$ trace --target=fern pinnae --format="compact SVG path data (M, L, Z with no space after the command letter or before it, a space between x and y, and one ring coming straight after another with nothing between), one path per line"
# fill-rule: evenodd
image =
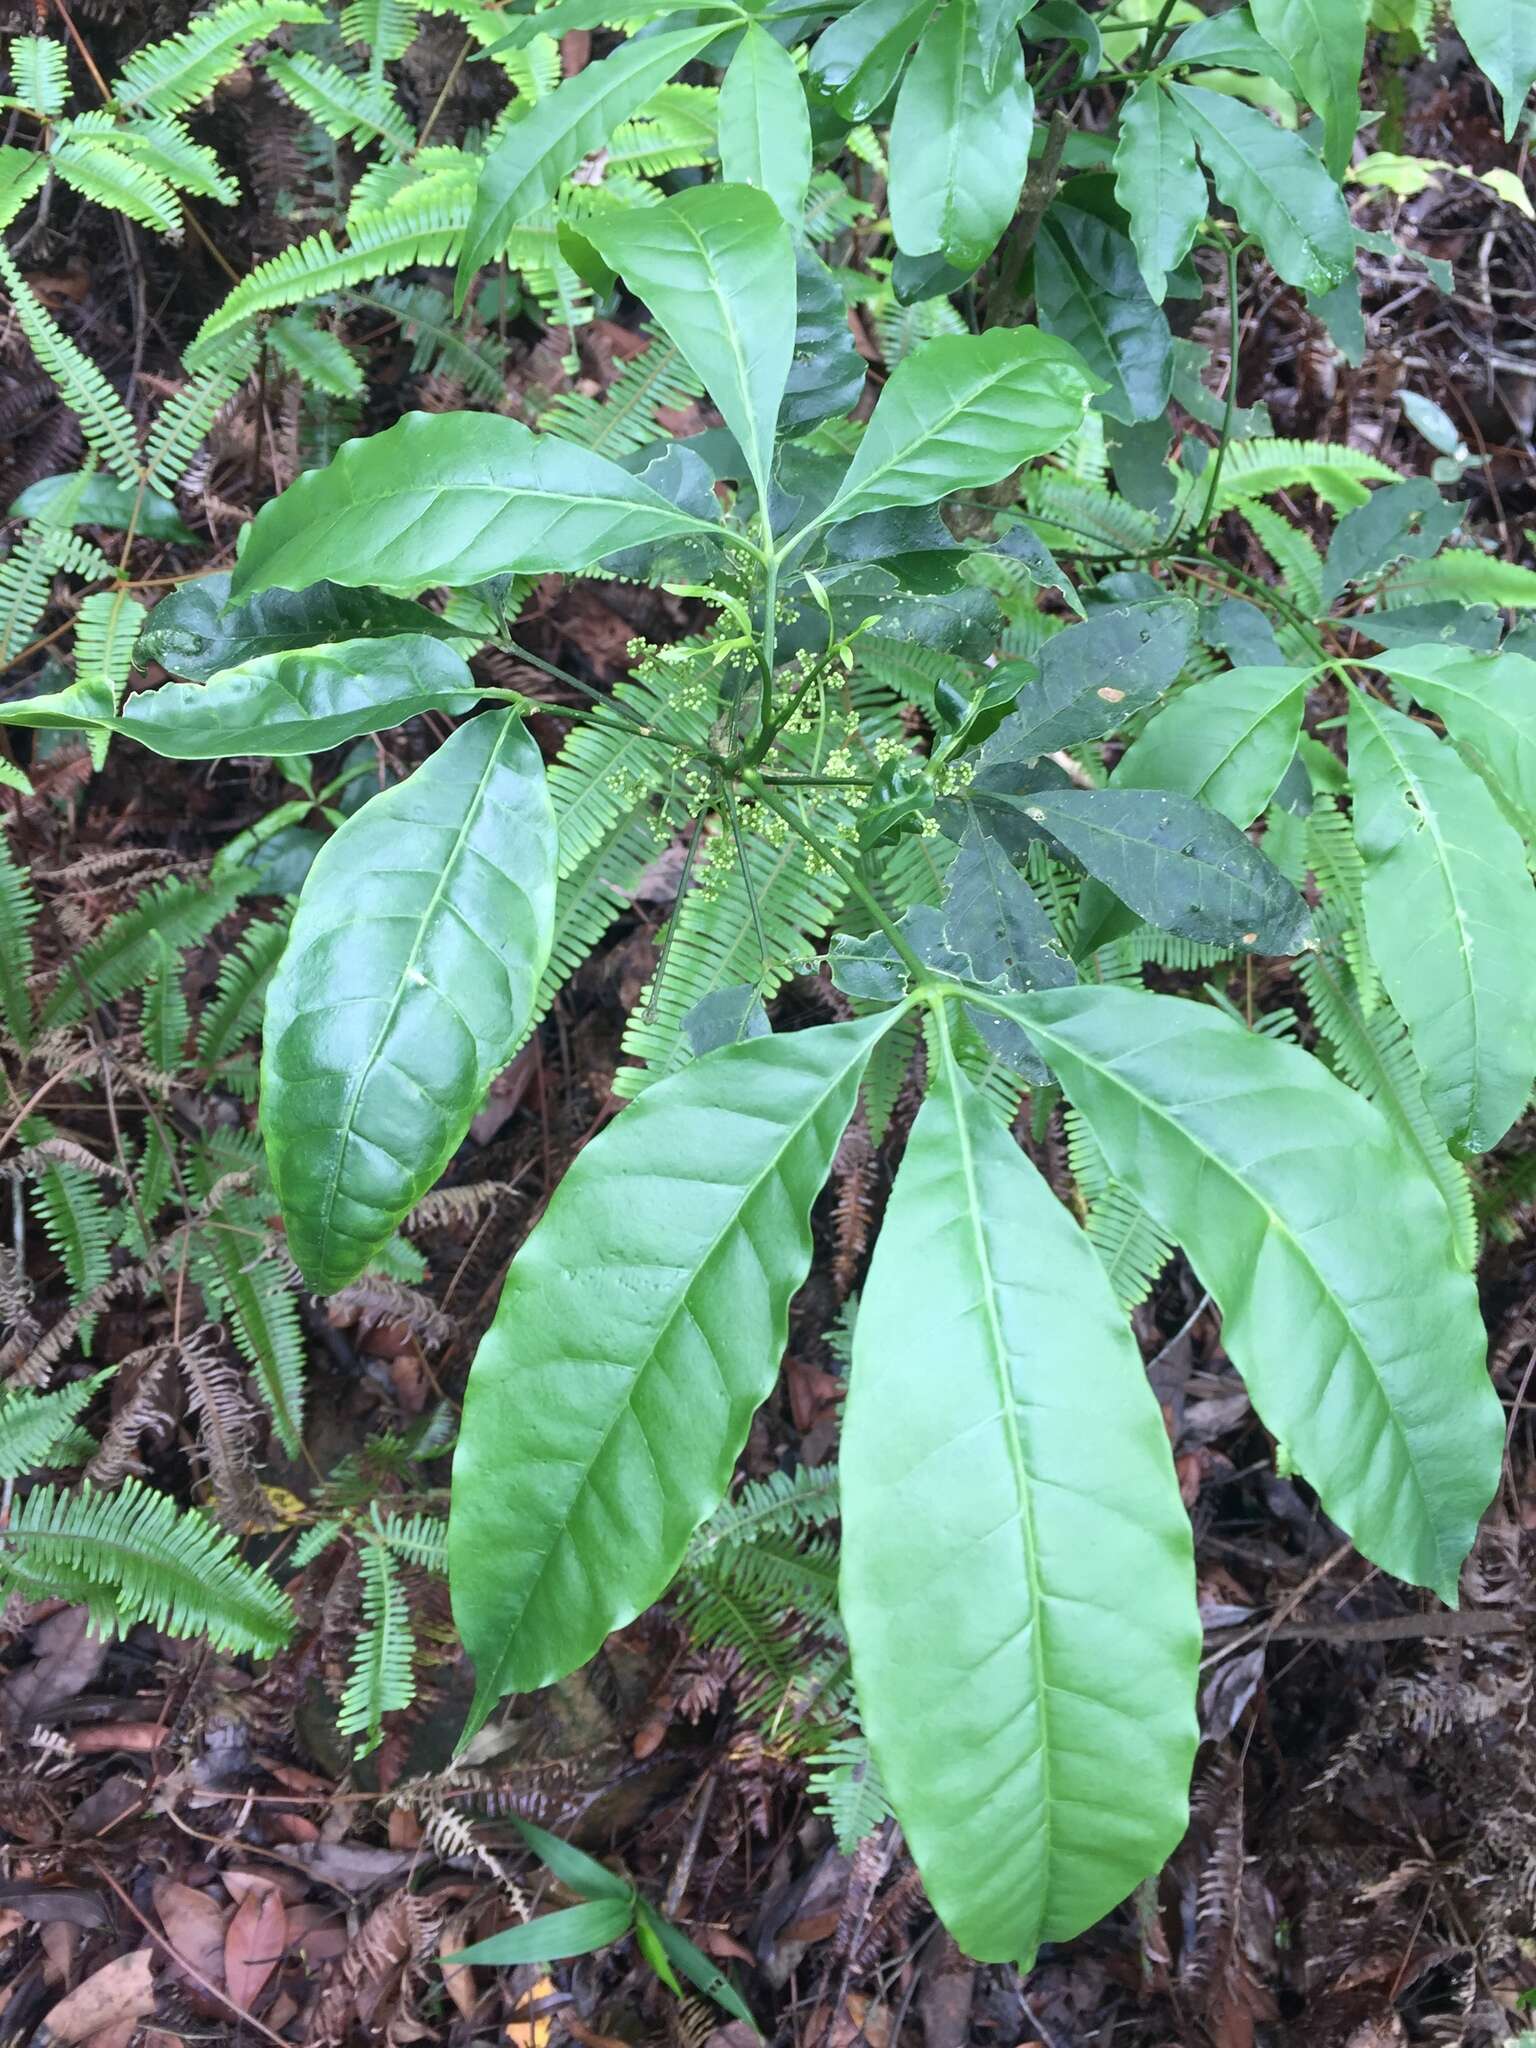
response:
M52 153L52 164L58 176L80 196L170 237L181 232L181 206L173 187L147 163L124 154L108 139L88 134L68 134Z
M18 1387L0 1388L0 1480L14 1481L54 1464L61 1445L70 1437L79 1416L116 1368L111 1367L46 1393Z
M147 888L130 908L117 916L77 955L71 971L61 977L42 1009L41 1022L46 1030L77 1021L90 1003L109 1003L149 978L159 958L159 939L181 948L204 939L252 886L253 877L248 873L218 877L203 887L193 881L175 880Z
M293 1617L285 1596L269 1577L239 1560L234 1539L195 1510L179 1514L172 1500L130 1477L115 1493L99 1493L88 1486L73 1494L51 1486L37 1487L14 1507L8 1526L0 1534L0 1587L29 1599L62 1598L85 1605L94 1630L119 1635L141 1621L172 1634L202 1636L221 1651L269 1654L283 1646Z
M219 415L240 388L255 362L259 346L253 334L237 333L220 348L209 351L204 364L161 407L144 440L144 471L151 487L166 493L180 483Z
M303 51L290 55L269 55L264 67L286 97L335 140L362 147L380 145L392 154L403 155L414 145L415 135L410 121L379 80L356 78L336 65Z
M30 1048L33 1028L33 1008L29 982L35 960L31 931L40 909L25 871L16 863L7 838L0 833L0 1012L12 1042L23 1054Z
M562 392L538 419L539 428L616 459L638 451L657 439L659 428L655 415L658 407L679 408L699 396L702 388L675 345L652 335L647 344L624 364L601 398L575 392Z
M119 481L134 489L140 476L136 426L126 406L100 370L59 327L26 282L9 251L0 244L0 272L17 319L41 367L50 375L75 416L86 442Z
M358 1558L364 1625L352 1652L349 1677L338 1710L337 1731L364 1738L356 1752L359 1757L369 1755L382 1742L384 1714L408 1708L415 1698L414 1643L409 1607L396 1565L385 1543L374 1535L363 1539Z
M237 1350L254 1369L259 1390L282 1445L291 1457L301 1455L305 1392L305 1346L298 1306L286 1267L264 1249L251 1256L251 1229L240 1227L245 1219L217 1213L198 1227L191 1238L190 1268L207 1298L227 1320ZM258 1221L253 1207L249 1222L252 1229Z
M214 994L202 1012L197 1035L197 1056L205 1072L214 1070L259 1030L266 989L286 942L291 913L286 911L273 918L255 920L223 955Z
M198 104L242 62L249 46L280 26L299 23L318 24L324 19L320 9L304 0L229 0L194 18L186 30L140 49L125 62L110 91L115 103L161 116L178 114Z

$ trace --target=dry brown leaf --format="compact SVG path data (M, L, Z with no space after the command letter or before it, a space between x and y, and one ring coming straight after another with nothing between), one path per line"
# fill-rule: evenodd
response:
M286 1948L286 1914L282 1898L274 1885L248 1887L230 1923L223 1944L225 1981L231 1999L243 2012L250 2013L257 1997L282 1959Z
M206 1894L174 1880L160 1879L153 1886L153 1900L165 1934L180 1961L216 1986L223 1985L224 1970L225 1917L217 1902ZM172 1964L173 1974L184 1974Z
M147 1946L112 1960L87 1978L47 2013L47 2029L54 2041L68 2046L113 2027L148 2016L154 2009L155 1999L151 1976L152 1950Z

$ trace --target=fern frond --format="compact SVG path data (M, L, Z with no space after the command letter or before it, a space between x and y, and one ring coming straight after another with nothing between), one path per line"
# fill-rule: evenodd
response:
M369 51L376 65L396 61L410 45L416 30L416 10L409 0L348 0L341 13L341 32L347 42L362 46Z
M621 818L557 886L552 946L530 1017L527 1036L531 1035L552 1007L563 985L587 959L614 921L630 905L631 893L647 867L663 849L664 840L651 817L641 808Z
M777 845L746 825L742 834L746 876L726 835L716 842L703 882L675 907L664 969L627 1022L621 1049L644 1065L619 1068L613 1081L616 1094L629 1097L689 1059L682 1029L683 1018L708 994L733 985L750 984L766 998L811 955L842 901L846 887L798 839ZM823 817L821 831L836 836L837 823Z
M168 492L183 478L220 412L238 390L253 365L259 347L254 335L242 332L206 353L204 363L162 406L146 436L143 460L148 483L157 490Z
M128 59L111 87L111 98L120 105L163 116L175 115L199 103L242 62L249 46L282 25L302 23L319 24L324 18L320 9L304 0L228 0L194 19L184 31L141 49Z
M1027 472L1022 484L1022 501L1045 545L1066 554L1086 555L1132 553L1156 545L1161 533L1156 519L1099 485L1071 480L1058 471L1044 469Z
M241 197L238 185L226 174L213 150L195 140L179 121L167 116L140 120L126 124L114 124L113 139L118 152L141 163L177 191L224 205L236 205ZM75 125L79 128L87 117L81 117Z
M1307 862L1316 878L1327 911L1331 913L1353 981L1354 995L1363 1015L1369 1016L1382 998L1380 979L1364 936L1363 890L1364 868L1350 820L1332 797L1318 796L1306 825Z
M893 300L875 314L875 334L882 361L892 370L919 346L939 335L965 332L964 322L946 298L939 297L904 306Z
M252 885L249 874L217 877L206 884L177 879L145 890L130 908L112 919L94 941L82 949L43 1006L42 1023L46 1030L77 1021L89 1002L106 1004L147 980L159 961L158 937L182 949L205 938Z
M1371 482L1396 483L1400 475L1375 456L1344 444L1257 437L1233 442L1227 448L1216 503L1218 509L1246 508L1249 500L1307 486L1336 512L1345 512L1367 503L1370 493L1366 487Z
M206 320L185 355L190 366L203 367L210 344L258 313L290 307L420 264L443 265L455 256L469 218L471 195L466 187L445 200L430 194L397 202L386 215L353 221L347 249L338 249L329 233L323 229L255 268Z
M271 55L263 66L287 98L335 140L364 147L379 144L393 154L404 155L415 144L415 130L403 110L379 81L356 78L336 65L302 51L291 56Z
M305 1347L298 1307L286 1269L262 1246L258 1204L228 1204L192 1233L189 1266L211 1307L227 1320L236 1348L255 1371L257 1384L282 1444L291 1457L301 1455L305 1391Z
M657 178L673 171L701 167L717 156L718 91L712 87L673 82L661 87L633 117L617 125L603 150L603 182L625 173L633 177Z
M446 1522L428 1515L402 1516L384 1514L378 1518L377 1525L382 1540L391 1553L404 1561L442 1576L447 1573L447 1547Z
M875 210L869 201L858 198L836 171L827 170L814 172L809 188L805 211L805 234L812 242L827 242L845 234L862 220L870 218Z
M157 960L153 976L146 986L141 1015L141 1031L146 1059L156 1072L169 1078L180 1071L190 1025L190 1011L182 983L182 957L162 936L157 934Z
M808 1783L813 1805L831 1821L840 1853L850 1856L893 1812L881 1778L862 1733L855 1733L825 1744L812 1759Z
M871 1140L877 1147L885 1138L896 1103L911 1067L919 1039L919 1021L914 1014L898 1021L878 1042L866 1069L860 1093Z
M559 872L562 879L576 874L598 851L609 844L616 829L665 788L674 766L670 749L639 726L615 723L582 724L569 734L547 777L559 833ZM660 703L641 678L615 686L614 698L638 710L646 722Z
M180 203L172 187L146 163L123 154L107 138L75 132L60 140L50 159L59 177L82 197L168 236L179 235L182 226Z
M0 1011L13 1044L23 1053L30 1049L34 1012L28 983L34 960L31 930L40 910L26 874L13 857L8 840L0 834Z
M384 1543L376 1539L363 1542L359 1557L364 1627L353 1649L349 1678L338 1708L337 1727L340 1734L364 1737L356 1755L365 1757L381 1743L383 1715L409 1707L415 1697L414 1642L408 1603L394 1561Z
M357 398L364 386L363 369L338 335L318 325L312 314L297 314L274 319L268 330L268 340L284 364L298 376L303 384L339 399Z
M618 460L656 441L661 431L655 416L658 408L683 408L703 390L674 344L653 337L647 346L625 364L601 398L572 391L561 393L537 421L541 429Z
M198 1027L197 1056L205 1071L216 1067L259 1030L267 985L286 942L291 911L274 918L253 922L222 958L214 994L204 1010Z
M822 1529L839 1513L839 1481L835 1462L811 1466L801 1465L790 1472L776 1471L762 1481L747 1481L705 1521L690 1541L686 1566L695 1568L715 1552L730 1551L765 1537L793 1537Z
M87 540L44 516L27 521L10 552L0 562L0 661L17 656L33 633L47 606L54 575L60 571L91 579L110 577L114 571L104 556Z
M14 1481L58 1463L59 1454L73 1436L75 1421L101 1386L111 1377L114 1367L46 1393L18 1387L0 1391L0 1479Z
M62 44L39 35L17 35L12 38L9 52L11 63L11 97L13 102L46 119L54 119L63 112L69 97L67 54Z
M112 1270L112 1249L116 1234L115 1219L105 1203L97 1176L67 1161L39 1159L28 1170L35 1187L35 1208L48 1243L64 1269L71 1307L77 1306L107 1279ZM49 1132L41 1120L29 1119L22 1132L30 1144Z
M1064 1115L1069 1164L1087 1213L1085 1230L1103 1265L1118 1301L1127 1311L1145 1299L1175 1248L1126 1188L1114 1181L1095 1137L1076 1111L1069 1108Z
M1293 601L1309 616L1315 616L1324 609L1321 596L1323 560L1312 540L1285 515L1261 503L1250 501L1241 504L1242 512L1274 564Z
M370 290L351 293L354 301L390 315L398 322L403 339L412 345L411 370L418 373L438 373L461 384L469 396L496 404L505 393L506 353L492 337L469 337L453 319L450 297L428 284L413 285L383 279Z
M60 1598L86 1606L92 1627L102 1633L122 1633L143 1622L172 1634L202 1636L221 1651L269 1654L283 1646L293 1617L285 1596L271 1580L239 1559L234 1538L196 1511L179 1514L171 1500L131 1478L114 1494L39 1487L17 1506L0 1537L0 1586L29 1600Z
M1526 564L1510 561L1469 546L1446 548L1434 559L1403 564L1394 576L1388 603L1400 605L1441 598L1469 606L1488 602L1502 608L1527 610L1536 606L1536 571Z
M62 331L22 277L9 251L0 245L0 271L18 321L41 367L55 383L78 423L85 441L120 481L134 489L140 480L137 435L131 413L102 373Z
M1470 1270L1476 1263L1478 1237L1472 1190L1467 1169L1450 1154L1424 1102L1422 1077L1414 1059L1404 1023L1383 995L1367 1015L1359 1006L1347 968L1326 956L1308 955L1298 961L1298 971L1313 1018L1323 1038L1333 1068L1349 1085L1381 1107L1419 1155L1446 1202L1461 1263Z
M118 709L132 665L133 647L148 615L147 608L123 588L87 595L80 603L77 614L75 644L75 674L77 682L109 699L113 712Z
M304 1570L343 1535L345 1525L339 1518L326 1518L316 1523L301 1534L293 1549L290 1562L294 1571Z

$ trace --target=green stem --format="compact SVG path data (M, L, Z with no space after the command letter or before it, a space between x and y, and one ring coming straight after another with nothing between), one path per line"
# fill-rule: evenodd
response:
M919 983L930 979L930 970L915 952L853 866L818 833L809 827L798 812L778 799L763 778L747 770L742 777L743 785L768 809L788 825L861 902L892 945L899 959Z
M1199 526L1201 534L1208 532L1216 517L1216 506L1227 450L1232 438L1235 421L1240 365L1241 324L1238 261L1248 241L1244 238L1226 245L1226 257L1229 327L1229 368L1223 426L1212 469L1211 480Z
M1149 69L1161 45L1179 0L1165 0L1160 12L1148 33L1139 52L1133 68L1141 72Z

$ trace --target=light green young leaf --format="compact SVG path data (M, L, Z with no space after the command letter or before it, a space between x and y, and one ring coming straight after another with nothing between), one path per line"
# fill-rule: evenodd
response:
M1435 1123L1455 1150L1465 1155L1490 1150L1524 1111L1536 1070L1536 896L1519 837L1476 772L1425 726L1356 690L1349 710L1349 753L1356 839L1365 863L1364 909L1367 941L1389 996L1407 1026Z
M268 1159L295 1260L313 1289L329 1293L353 1280L447 1164L491 1083L523 1036L552 939L557 839L538 748L511 711L470 720L410 778L372 798L326 843L310 871L267 1002L260 1108Z
M836 496L814 523L821 525L891 508L933 504L952 491L991 485L1032 459L1058 448L1080 426L1096 387L1092 376L1069 345L1029 328L994 328L981 335L940 335L903 359L888 382Z
M1514 652L1471 658L1460 646L1434 645L1395 648L1377 658L1375 665L1440 719L1459 746L1468 752L1518 812L1526 837L1536 841L1536 661Z
M1174 83L1171 89L1222 198L1231 206L1244 230L1260 242L1278 274L1287 282L1313 293L1324 293L1353 270L1356 244L1348 209L1335 183L1297 134L1283 129L1240 101L1197 87Z
M858 1083L876 1043L900 1012L745 1042L702 1057L648 1091L577 1157L512 1265L495 1321L475 1358L455 1463L449 1541L456 1623L478 1670L473 1726L506 1690L532 1691L570 1672L667 1588L693 1531L722 1498L754 1412L773 1385L786 1337L788 1302L810 1267L810 1212L857 1099Z
M1028 164L1034 105L1018 36L1009 35L991 77L993 54L982 31L977 0L948 0L924 32L901 86L891 123L889 203L897 247L909 257L939 254L959 270L974 270L993 250L1014 216Z
M1322 119L1324 131L1323 160L1331 176L1340 180L1348 167L1360 115L1360 83L1371 0L1251 0L1254 21L1262 37L1284 57L1309 103Z
M804 89L793 59L780 42L756 21L748 26L721 83L719 103L720 166L725 182L754 187L770 195L794 233L801 232L812 164L812 136Z
M1006 1004L1033 1037L1101 1147L1112 1171L1186 1253L1223 1313L1223 1345L1245 1378L1256 1410L1361 1552L1384 1569L1455 1602L1460 1567L1500 1476L1505 1418L1485 1368L1486 1342L1472 1278L1457 1265L1446 1204L1416 1155L1381 1112L1307 1055L1194 1002L1122 988L1080 988L1032 994Z
M1309 672L1293 668L1243 667L1197 682L1157 713L1123 755L1114 772L1112 787L1172 790L1203 801L1244 831L1267 807L1296 754Z
M458 267L455 286L455 314L461 311L476 271L502 254L512 230L553 199L562 181L658 89L721 33L718 20L706 25L626 42L610 55L591 64L539 100L524 116L510 125L483 165Z
M1193 136L1177 102L1155 80L1138 86L1122 108L1119 141L1115 151L1116 199L1129 218L1131 234L1144 280L1155 302L1161 306L1166 296L1168 273L1177 268L1188 254L1207 211L1207 184L1197 162Z
M461 587L498 575L581 570L624 548L714 526L680 511L615 463L554 436L538 436L516 421L489 414L411 412L382 433L345 442L331 464L305 473L257 513L235 567L231 588L235 600L275 587L298 592L321 580L406 594L440 584Z
M1452 0L1452 19L1474 59L1498 91L1503 105L1506 142L1513 139L1536 73L1536 0Z
M863 1727L935 1908L967 1955L1029 1968L1040 1942L1066 1940L1094 1922L1161 1866L1186 1827L1199 1640L1190 1534L1162 1421L1137 1350L1092 1246L957 1064L941 1023L939 1072L907 1143L861 1299L840 1458L843 1535L840 1591Z
M704 384L742 450L761 500L766 501L776 420L788 378L795 340L796 282L794 248L779 208L768 194L743 184L689 187L658 206L607 211L590 217L583 230L604 260L645 301Z

